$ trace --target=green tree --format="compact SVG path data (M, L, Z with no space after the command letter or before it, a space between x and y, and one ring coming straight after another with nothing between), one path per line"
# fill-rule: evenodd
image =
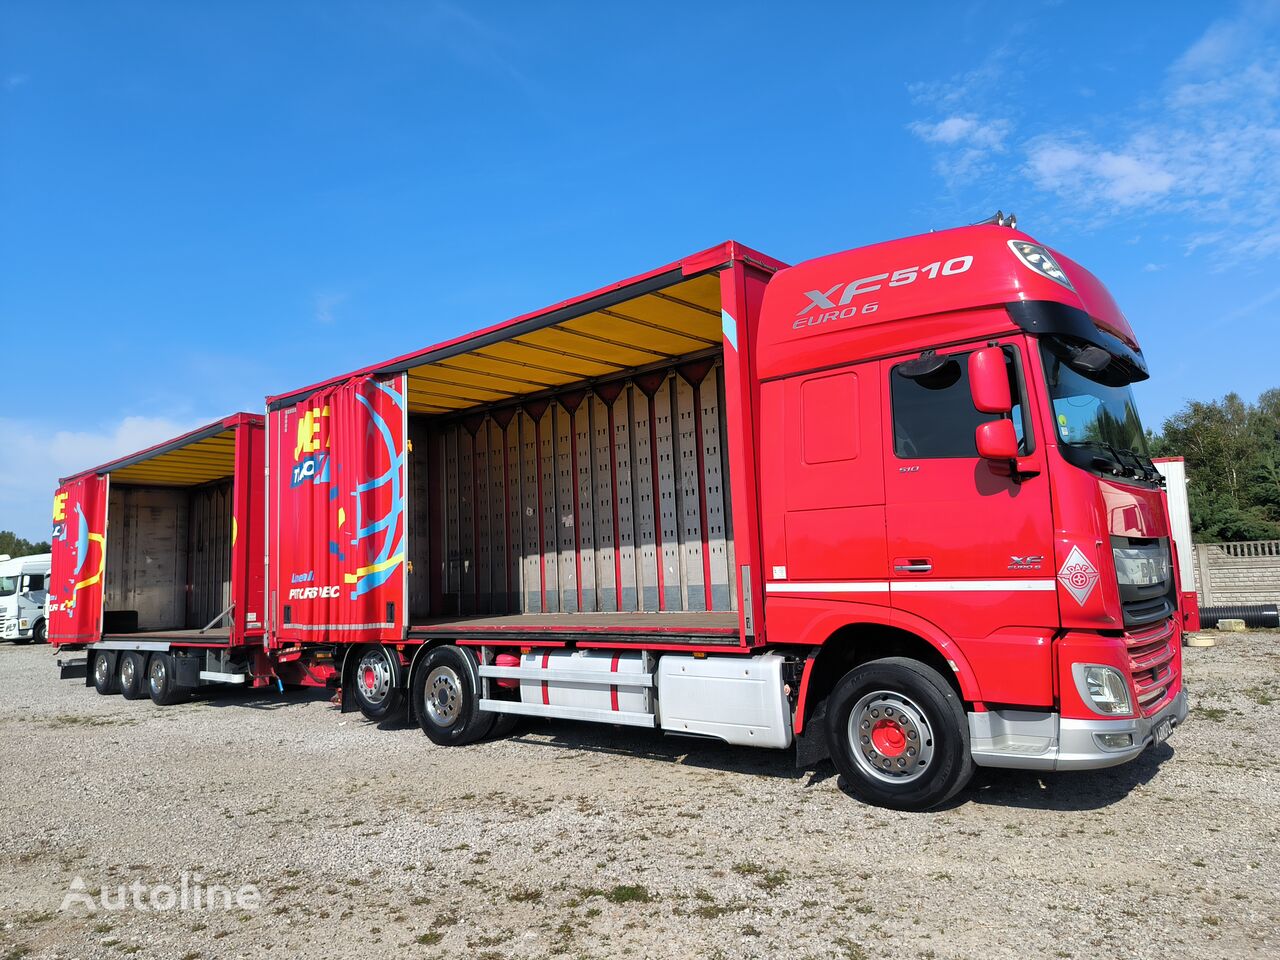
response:
M46 553L50 551L50 545L47 541L34 543L19 537L11 531L0 531L0 555L7 554L12 557L28 556L34 554Z
M1233 392L1216 401L1192 401L1165 422L1161 436L1153 437L1152 449L1160 455L1177 455L1186 458L1192 526L1197 539L1232 541L1280 538L1280 388L1263 393L1256 404L1248 404Z

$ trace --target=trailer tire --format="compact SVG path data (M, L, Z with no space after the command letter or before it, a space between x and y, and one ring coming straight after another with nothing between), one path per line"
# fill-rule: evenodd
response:
M354 653L359 656L351 673L349 686L353 702L365 718L372 721L381 721L392 715L400 708L403 701L403 672L399 655L392 647L375 644L359 648Z
M832 758L850 791L863 802L904 811L922 811L944 803L967 785L974 771L967 720L960 697L943 676L929 666L911 659L895 657L869 661L850 670L836 685L827 703L826 732Z
M126 700L136 700L145 697L147 692L147 655L136 651L127 651L119 655L117 667L119 691Z
M497 715L479 708L479 677L476 662L472 654L456 646L447 645L433 648L423 656L414 673L412 695L413 711L422 730L433 743L444 746L459 746L477 742L489 734Z
M151 655L147 663L146 676L146 688L153 702L160 706L172 705L186 699L190 693L189 689L179 684L177 680L177 666L172 655L164 652L156 652Z
M119 692L115 660L115 656L110 651L94 651L92 658L92 670L93 684L99 695L111 695Z

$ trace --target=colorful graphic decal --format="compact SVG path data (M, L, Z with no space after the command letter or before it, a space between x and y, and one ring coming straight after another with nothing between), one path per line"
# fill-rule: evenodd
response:
M279 633L284 638L318 640L326 630L340 640L383 639L398 626L403 616L405 545L405 401L399 377L390 382L364 378L318 393L290 410L273 412L273 448L278 462L273 468L279 525L273 532L280 562L273 577L279 613Z
M346 584L354 584L353 599L386 582L404 560L404 518L405 502L403 487L404 461L403 445L398 449L388 424L366 397L357 395L356 399L367 411L378 432L389 465L384 474L355 486L356 532L353 545L382 534L381 544L374 562L345 577ZM384 514L372 517L366 525L362 516L362 494L379 489L390 484L390 502ZM403 415L405 398L385 384L375 383L376 387L392 399L398 412ZM344 524L343 509L339 508L339 529Z
M47 610L50 638L55 639L95 639L100 625L103 582L106 560L106 483L102 478L92 477L75 481L58 490L53 501L52 551L53 561Z

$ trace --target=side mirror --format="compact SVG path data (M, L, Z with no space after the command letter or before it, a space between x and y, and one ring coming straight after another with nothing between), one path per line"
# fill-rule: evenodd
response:
M1009 418L981 423L975 430L975 438L978 455L984 459L998 461L1010 461L1018 458L1018 442L1013 422Z
M976 410L985 413L1006 414L1012 411L1013 406L1004 351L997 347L988 347L973 352L968 359L969 382L972 397Z

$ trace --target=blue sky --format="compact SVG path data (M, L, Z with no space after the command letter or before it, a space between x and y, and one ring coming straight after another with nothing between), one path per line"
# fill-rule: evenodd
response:
M5 401L0 411L0 527L43 539L54 478L238 409L260 409L264 397L594 288L732 237L788 262L1014 210L1023 228L1090 267L1106 281L1139 332L1154 374L1139 390L1146 421L1155 427L1186 400L1237 391L1248 398L1275 385L1280 312L1280 2L1142 5L1063 2L971 5L769 4L153 3L7 2L0 6L0 322L6 332Z

